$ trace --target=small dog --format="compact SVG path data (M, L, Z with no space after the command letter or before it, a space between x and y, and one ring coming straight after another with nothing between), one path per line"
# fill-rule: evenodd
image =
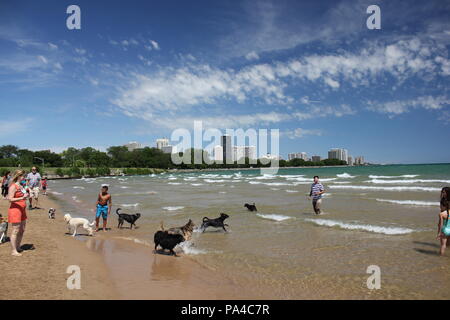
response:
M48 218L51 219L55 219L55 217L56 209L52 208L50 208L48 212Z
M227 214L223 213L221 213L219 218L213 219L207 218L209 217L204 217L202 221L201 229L204 230L201 232L204 232L206 228L211 227L219 228L222 227L225 232L229 232L225 229L225 226L229 226L226 224L224 224L224 220L230 217Z
M6 242L7 240L7 236L8 224L7 220L6 222L0 213L0 244Z
M119 208L116 210L116 214L120 217L118 217L118 228L122 228L124 221L128 221L126 222L130 223L130 229L132 229L133 225L136 227L135 223L139 217L142 215L139 213L133 214L119 213L119 211L123 209Z
M247 203L243 206L245 207L250 211L257 211L257 209L255 205L255 203L253 203L253 205Z
M90 236L94 235L93 234L93 229L90 227L94 226L95 222L94 220L91 224L87 219L83 218L72 218L70 214L65 214L64 216L64 220L67 224L69 232L70 233L72 233L72 229L73 227L74 231L72 235L74 238L77 234L77 230L80 226L87 230Z
M161 224L161 229L162 231L166 231L170 234L181 234L183 237L185 241L189 241L191 239L192 235L195 225L191 219L189 219L189 220L184 226L180 227L176 227L170 228L167 230L164 229L162 221Z
M172 255L177 256L177 255L173 250L174 247L180 243L185 241L185 237L181 234L172 234L167 231L164 231L160 230L155 233L154 238L155 248L155 252L156 252L158 245L163 249L163 250L168 249Z

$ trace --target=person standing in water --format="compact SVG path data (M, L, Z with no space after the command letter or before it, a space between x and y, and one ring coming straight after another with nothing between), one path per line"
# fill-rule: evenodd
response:
M310 200L312 196L312 203L314 211L317 215L321 213L321 209L322 195L325 191L323 186L319 181L319 176L314 176L314 181L312 185L311 186L311 190L309 196Z
M440 251L440 255L444 255L447 243L450 238L450 225L449 221L450 209L450 187L444 187L441 191L440 207L441 211L439 214L437 239L440 240L441 246Z
M100 216L102 216L103 220L103 231L107 231L106 227L107 225L107 218L111 211L112 203L112 198L110 194L108 192L108 185L104 184L103 183L101 190L101 192L99 193L96 205L97 209L96 210L96 233L99 229L99 224Z

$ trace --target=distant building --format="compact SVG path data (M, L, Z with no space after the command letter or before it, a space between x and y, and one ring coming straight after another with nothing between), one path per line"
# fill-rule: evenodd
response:
M282 157L279 155L271 155L270 153L266 153L268 154L261 156L263 157L259 157L262 159L277 160L282 160Z
M352 156L348 156L347 164L350 166L354 165L353 164L353 157Z
M213 150L214 156L214 160L217 161L222 162L223 160L223 150L222 146L218 145L216 146L215 146Z
M321 157L319 156L312 156L312 162L320 162L321 161Z
M365 163L364 157L362 156L357 156L359 157L355 157L354 164L355 165L364 165Z
M163 146L161 149L163 153L168 153L170 154L178 152L176 151L176 147L169 145L167 146Z
M156 142L156 148L162 150L163 147L165 147L169 146L169 140L165 138L160 138L162 139L157 139Z
M348 162L348 152L346 149L338 148L333 148L328 151L328 159L336 159Z
M233 146L232 151L233 149L233 158L232 156L233 161L237 161L242 158L256 159L256 147L254 146Z
M302 152L298 153L289 153L288 156L288 160L298 159L302 159L306 161L308 160L307 153L305 152Z
M223 160L225 163L229 163L233 161L232 145L231 136L227 135L225 135L221 137L221 144L223 152Z
M142 148L142 146L139 142L135 141L132 141L128 143L123 146L127 147L128 151L133 151L133 150Z

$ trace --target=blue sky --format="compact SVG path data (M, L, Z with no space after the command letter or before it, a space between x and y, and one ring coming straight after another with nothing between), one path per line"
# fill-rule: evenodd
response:
M324 156L331 147L345 147L352 156L362 155L371 162L390 163L449 162L450 110L449 78L450 74L450 1L434 1L250 1L13 1L3 0L0 4L0 106L1 113L0 144L13 144L32 149L49 149L58 152L68 147L93 146L102 150L134 140L153 146L157 137L169 136L177 128L193 129L193 120L203 120L203 126L224 130L228 128L280 129L280 155L303 151ZM76 3L81 9L81 30L68 30L66 26L66 7ZM375 3L381 7L381 30L368 30L366 7Z

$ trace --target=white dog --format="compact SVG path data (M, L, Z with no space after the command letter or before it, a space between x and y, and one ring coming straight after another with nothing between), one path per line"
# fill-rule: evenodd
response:
M93 229L90 227L94 226L95 222L94 220L91 224L87 219L83 218L72 218L70 214L65 214L64 217L64 221L67 223L68 227L69 233L72 233L72 229L73 227L74 231L72 236L75 237L77 233L77 229L81 226L88 231L90 236L94 235L93 234Z

